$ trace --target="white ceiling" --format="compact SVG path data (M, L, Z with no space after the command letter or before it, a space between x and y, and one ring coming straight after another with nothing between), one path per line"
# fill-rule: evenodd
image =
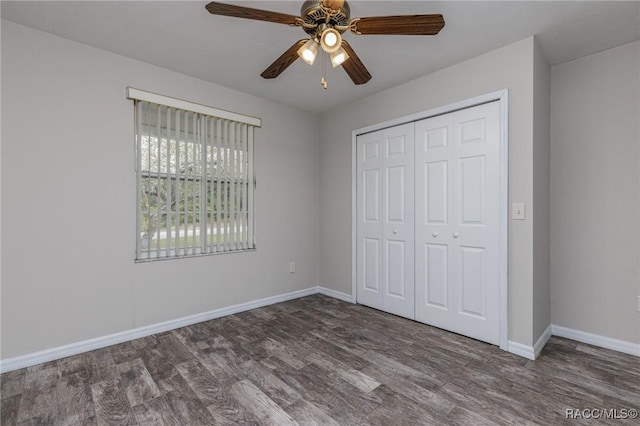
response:
M355 1L350 1L352 17L434 13L442 13L447 24L438 36L368 36L344 35L373 76L369 83L356 87L341 68L329 69L327 73L329 88L325 92L320 85L320 60L312 67L298 60L274 80L263 80L259 74L296 41L307 36L301 29L278 24L211 15L205 9L206 1L122 1L44 2L2 1L2 18L31 27L264 98L314 112L321 112L430 73L535 34L549 62L553 64L567 61L640 39L640 1L617 2L603 1ZM234 4L298 15L302 1L227 1Z

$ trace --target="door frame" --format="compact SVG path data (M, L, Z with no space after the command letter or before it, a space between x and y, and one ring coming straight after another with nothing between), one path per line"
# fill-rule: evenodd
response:
M352 131L352 275L352 299L357 304L357 240L356 236L357 222L357 171L356 140L359 135L381 130L391 127L421 120L492 102L497 101L500 107L500 149L500 156L499 177L500 181L499 194L500 213L499 222L499 310L500 342L499 347L503 350L508 351L508 212L508 118L508 89L504 89L446 105L358 129Z

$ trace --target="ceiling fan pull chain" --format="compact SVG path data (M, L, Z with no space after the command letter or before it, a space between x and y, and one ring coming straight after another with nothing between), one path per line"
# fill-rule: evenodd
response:
M327 91L328 84L326 78L326 52L322 51L322 71L321 84L325 91L326 89Z

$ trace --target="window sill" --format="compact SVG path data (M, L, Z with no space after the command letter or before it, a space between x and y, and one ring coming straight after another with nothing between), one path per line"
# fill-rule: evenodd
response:
M182 259L189 258L196 258L201 257L214 256L228 254L236 254L241 253L254 252L258 249L254 247L254 248L235 250L224 251L208 253L198 253L182 255L177 256L170 254L167 256L153 257L138 259L134 259L134 263L146 263L159 261L172 260ZM161 252L165 252L162 249ZM151 252L152 255L155 252Z

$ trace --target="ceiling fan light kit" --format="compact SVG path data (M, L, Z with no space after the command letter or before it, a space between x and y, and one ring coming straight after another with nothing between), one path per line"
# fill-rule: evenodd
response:
M349 59L349 56L344 49L345 48L340 47L338 50L330 54L330 57L331 63L334 68L340 65L348 59Z
M310 65L313 65L317 56L318 52L318 44L313 39L309 39L297 52L298 56L305 62Z
M336 51L341 48L342 42L342 37L340 33L335 29L330 27L326 27L320 34L320 43L324 51L328 53L332 53Z
M205 6L211 14L264 21L301 27L311 38L299 40L262 72L261 76L267 79L276 78L299 57L309 65L313 65L321 47L324 62L325 53L329 55L333 68L341 65L355 85L364 84L371 80L371 75L347 41L343 39L342 34L347 31L357 35L436 35L445 25L443 16L439 14L350 18L350 5L344 0L307 0L302 4L300 17L277 12L256 9L215 2L211 2ZM322 85L326 89L327 85L323 67Z

